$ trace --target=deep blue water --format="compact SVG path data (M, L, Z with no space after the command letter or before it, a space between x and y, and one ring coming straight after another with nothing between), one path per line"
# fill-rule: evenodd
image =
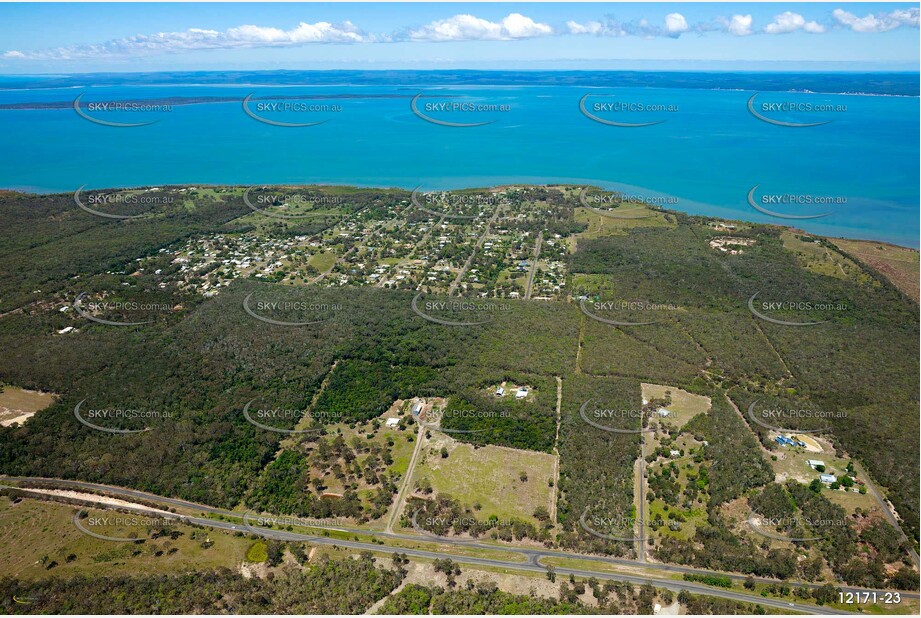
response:
M407 74L339 74L337 79L309 74L269 78L262 74L233 75L205 74L133 77L104 76L2 77L0 85L0 186L38 191L72 191L83 184L91 188L172 184L319 183L398 187L455 188L508 183L588 182L642 196L677 198L668 208L737 219L793 225L819 234L880 240L919 247L919 102L916 75L883 76L711 74L633 74L618 80L614 74L476 74ZM159 121L152 125L129 128L104 127L79 117L69 105L83 92L83 103L126 100L154 102L168 98L227 97L235 101L174 106L170 112L87 112L91 117L117 122ZM314 127L273 127L245 115L239 100L252 92L257 97L354 97L286 101L341 106L341 112L261 113L267 118L289 122L327 121ZM757 193L846 198L846 205L765 205L769 209L790 214L833 213L820 219L793 221L763 215L749 205L745 196L757 184ZM436 120L492 123L476 127L446 127L427 122L411 112L410 99L421 91L427 95L417 103L469 103L507 106L508 111L427 113ZM624 103L659 106L663 111L595 113L600 118L630 123L665 121L652 126L625 128L594 122L579 111L579 100L586 94L597 94L586 103ZM758 91L756 110L772 120L797 123L832 121L820 126L791 128L760 121L745 106ZM831 112L771 111L770 102L833 106ZM58 109L33 109L51 101L65 106ZM802 90L873 94L813 94ZM13 103L32 109L1 109Z

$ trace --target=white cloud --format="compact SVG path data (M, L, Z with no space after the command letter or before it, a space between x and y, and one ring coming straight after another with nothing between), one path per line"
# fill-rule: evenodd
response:
M566 22L567 29L570 34L584 34L599 35L603 33L604 25L600 22L596 21L592 21L581 24L571 20Z
M679 34L688 31L688 24L684 16L679 13L672 13L667 15L665 19L666 29L667 32L675 34Z
M889 13L869 14L862 18L842 9L833 10L833 16L841 25L849 28L853 31L864 33L884 32L896 29L903 26L919 28L919 8L910 8L903 10L895 10Z
M612 19L608 19L602 22L600 21L591 21L583 23L572 21L567 21L567 27L570 34L588 34L596 36L609 36L614 37L627 36L633 33L627 31L620 23Z
M101 57L138 56L197 50L296 46L314 43L357 43L374 41L374 37L363 32L350 22L335 25L328 22L302 23L290 30L248 25L231 28L224 32L209 29L193 28L177 32L165 32L121 38L94 45L78 45L26 52L11 50L2 55L6 58L56 60Z
M752 34L752 30L751 28L753 20L751 15L737 15L732 16L730 19L720 18L720 20L724 25L725 30L730 33L737 36L744 36Z
M444 20L437 20L409 32L408 38L417 41L454 41L477 40L510 40L531 38L553 34L553 29L547 24L536 22L530 18L518 13L512 13L498 22L493 22L467 14L460 14Z
M630 22L621 22L611 17L601 21L591 21L583 23L568 21L566 25L569 34L588 34L597 36L614 37L636 36L645 38L668 37L677 38L683 33L691 30L684 16L678 13L673 13L666 16L664 26L655 25L645 18Z
M798 30L802 30L809 33L817 34L825 31L825 27L814 21L806 22L805 18L801 15L790 11L785 12L775 16L773 22L764 27L764 32L768 34L782 34L794 32Z

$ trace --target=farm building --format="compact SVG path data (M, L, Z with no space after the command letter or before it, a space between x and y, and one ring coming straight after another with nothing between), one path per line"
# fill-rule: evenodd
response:
M392 418L388 418L385 423L386 426L391 428L399 426L400 420L397 416Z
M807 464L812 468L815 469L819 466L825 467L825 463L823 461L810 459L811 460L807 460Z

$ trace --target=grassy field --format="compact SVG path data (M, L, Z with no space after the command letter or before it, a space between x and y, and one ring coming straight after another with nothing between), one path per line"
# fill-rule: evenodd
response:
M495 446L475 448L472 444L461 443L437 431L432 431L432 437L424 446L412 478L413 487L422 478L428 479L436 493L449 495L465 506L482 505L476 516L481 520L494 515L501 519L518 518L539 525L533 514L538 505L551 509L552 489L548 483L553 477L555 455ZM442 446L448 451L448 458L441 457ZM526 474L527 480L521 481L522 473Z
M788 229L781 234L781 239L785 248L795 254L805 268L815 273L840 279L849 280L864 284L872 283L873 279L857 263L825 245L816 237L800 234Z
M56 396L50 393L28 390L10 386L0 386L0 424L5 426L15 421L21 423L36 412L45 408L53 403Z
M921 269L918 250L878 242L836 239L831 241L841 249L885 275L893 284L918 303L921 294L919 290L919 276Z
M585 208L576 208L575 213L575 221L581 223L586 223L589 227L584 231L574 236L572 240L572 246L575 247L575 242L581 238L587 239L616 234L623 234L636 227L667 227L671 225L667 220L664 214L656 212L648 208L636 207L632 204L623 206L623 218L604 215Z
M335 252L325 252L321 253L318 253L312 256L309 261L308 264L320 272L324 272L333 266L338 256Z
M116 525L112 518L133 516L107 511L87 510L91 517L107 518L112 525L84 525L95 532L114 537L129 537L133 534L146 538L141 542L119 542L96 539L78 530L72 521L77 507L25 498L16 504L7 496L0 496L0 559L4 573L26 579L38 579L53 575L64 577L80 574L106 576L145 573L172 573L221 567L234 568L240 563L252 541L226 532L175 525L170 528L182 534L173 540L169 535L151 540L146 528L133 525Z
M709 397L693 394L675 387L657 384L641 383L642 394L644 401L651 401L655 399L670 399L671 403L664 407L671 413L668 417L663 417L658 419L660 423L680 428L698 414L707 412L711 406L711 401Z

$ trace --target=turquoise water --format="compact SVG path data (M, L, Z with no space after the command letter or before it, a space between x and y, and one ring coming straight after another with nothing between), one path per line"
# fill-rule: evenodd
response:
M780 127L755 119L745 106L754 91L677 88L592 88L581 86L400 86L366 85L305 86L171 85L0 90L0 104L70 101L85 91L84 101L154 100L164 97L314 95L389 95L393 97L309 101L342 106L341 111L267 116L288 122L326 120L322 125L298 128L269 126L246 116L237 102L174 106L171 112L92 114L115 122L159 121L149 126L130 128L103 127L79 117L72 109L2 109L0 117L0 186L38 191L72 191L83 184L90 188L172 184L237 184L312 183L396 187L453 188L513 183L589 182L639 195L675 197L666 207L693 213L796 226L818 234L880 240L919 247L919 101L918 97L763 93L757 100L832 104L840 111L808 114L774 113L772 118L796 122L833 120L827 125L805 128ZM847 201L832 208L767 206L776 211L800 214L833 211L822 219L794 221L764 216L749 205L745 196L755 184L759 193L844 197ZM428 123L411 112L409 98L423 90L431 101L465 101L508 106L508 111L429 115L438 119L467 122L493 121L486 126L457 128ZM586 93L615 95L589 101L622 101L671 107L673 111L631 112L603 116L626 122L666 121L642 128L611 127L591 120L579 111L579 99Z

